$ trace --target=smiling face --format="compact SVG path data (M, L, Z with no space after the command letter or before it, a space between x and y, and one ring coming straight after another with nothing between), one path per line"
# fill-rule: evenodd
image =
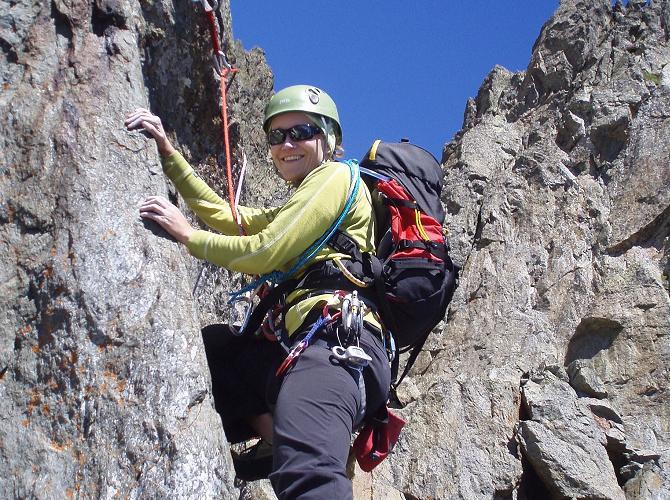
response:
M285 180L296 184L301 182L309 173L326 159L326 140L324 134L320 133L311 139L303 141L294 141L287 133L284 141L279 145L270 146L271 157L281 177ZM276 116L272 119L269 129L288 129L296 125L312 123L306 114L299 112L287 112Z

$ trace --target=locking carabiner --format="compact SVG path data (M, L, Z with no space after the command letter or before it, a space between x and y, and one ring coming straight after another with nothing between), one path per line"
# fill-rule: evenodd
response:
M357 291L354 291L341 298L341 307L342 317L341 324L347 341L354 341L357 345L363 328L363 320L366 308L364 302L359 299Z

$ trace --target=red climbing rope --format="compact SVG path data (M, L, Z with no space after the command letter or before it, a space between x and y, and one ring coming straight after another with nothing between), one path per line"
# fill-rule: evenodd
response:
M214 10L207 0L200 0L204 8L208 21L213 53L213 61L214 69L220 77L220 100L219 105L222 124L222 136L225 148L226 168L226 175L228 187L228 191L229 203L233 219L238 224L239 235L246 235L236 208L234 189L234 185L232 177L232 165L230 149L227 97L228 87L238 69L231 67L221 49L219 41L219 35Z
M229 202L233 218L237 224L240 235L244 235L245 233L236 207L235 200L234 187L232 177L232 166L230 148L229 131L227 107L227 97L228 75L237 71L237 69L231 68L225 68L221 74L220 94L221 98L220 108L221 112L224 146L225 144L226 170Z

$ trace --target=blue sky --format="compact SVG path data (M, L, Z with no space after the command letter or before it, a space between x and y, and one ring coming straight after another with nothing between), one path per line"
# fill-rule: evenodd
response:
M528 63L533 45L543 25L558 7L559 0L479 0L463 1L441 0L368 0L350 1L298 0L274 2L243 0L231 0L234 37L240 40L246 49L262 47L275 77L275 90L294 84L313 84L327 91L337 103L343 128L346 157L360 158L376 138L392 141L405 137L431 151L440 160L443 145L461 128L466 99L475 96L485 76L497 63L513 71L524 70Z

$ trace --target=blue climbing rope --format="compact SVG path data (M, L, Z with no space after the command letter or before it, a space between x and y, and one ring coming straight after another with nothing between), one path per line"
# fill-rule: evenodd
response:
M356 160L345 160L344 163L350 168L350 188L347 200L343 209L338 217L324 234L307 249L301 255L293 266L286 272L275 271L261 276L248 285L245 286L239 290L230 294L229 304L241 299L243 294L249 291L257 289L262 284L267 282L274 286L290 278L319 252L326 244L341 224L349 211L355 200L360 186L360 168Z

